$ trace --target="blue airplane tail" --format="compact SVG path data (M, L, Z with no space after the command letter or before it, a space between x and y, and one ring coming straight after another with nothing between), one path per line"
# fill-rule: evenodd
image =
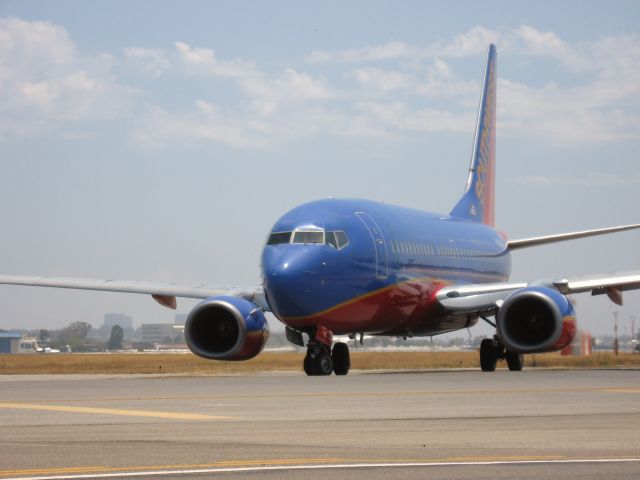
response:
M495 226L494 200L495 184L495 144L496 122L496 63L497 55L495 45L491 44L489 48L478 116L476 131L469 175L465 193L450 213L452 217L484 223L491 226Z

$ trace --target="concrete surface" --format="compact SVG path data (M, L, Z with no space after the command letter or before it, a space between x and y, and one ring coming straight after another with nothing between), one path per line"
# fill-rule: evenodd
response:
M603 370L579 371L529 370L518 373L505 371L490 373L467 371L392 373L355 372L345 377L307 377L300 373L279 373L244 376L0 376L0 478L97 478L128 475L143 478L328 478L469 478L640 478L640 370Z

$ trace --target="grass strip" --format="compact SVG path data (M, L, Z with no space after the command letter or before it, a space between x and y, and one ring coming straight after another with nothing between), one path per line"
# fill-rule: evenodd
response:
M161 353L49 354L0 354L0 375L29 374L236 374L275 371L301 371L304 353L296 352L264 352L254 359L240 362L205 360L191 354ZM479 368L478 352L351 351L352 369L371 370L403 370L469 368ZM597 368L640 367L640 355L628 354L615 355L609 352L599 352L589 356L562 356L557 353L525 355L525 367L566 368ZM505 362L498 362L498 368L506 368Z

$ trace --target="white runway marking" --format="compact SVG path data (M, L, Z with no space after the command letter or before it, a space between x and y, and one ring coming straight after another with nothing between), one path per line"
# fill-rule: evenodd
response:
M591 459L527 460L519 460L439 462L369 463L306 465L259 466L243 467L210 468L161 470L153 470L132 472L80 474L43 476L5 478L1 480L71 480L113 478L147 477L152 476L217 474L270 471L316 470L347 469L399 468L434 467L494 466L499 465L573 464L618 463L640 463L640 458L595 458Z

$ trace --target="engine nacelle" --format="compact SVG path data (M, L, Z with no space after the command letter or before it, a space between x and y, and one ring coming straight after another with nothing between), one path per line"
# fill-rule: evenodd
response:
M499 309L497 317L497 328L499 337L507 349L515 352L526 353L546 352L560 350L572 342L576 333L576 325L575 314L572 304L564 295L553 289L545 287L526 287L515 292L508 297Z
M269 336L268 324L263 312L256 305L242 298L226 296L218 296L209 298L200 303L189 313L185 326L185 338L187 346L194 354L208 359L227 360L246 360L254 357L261 352Z

